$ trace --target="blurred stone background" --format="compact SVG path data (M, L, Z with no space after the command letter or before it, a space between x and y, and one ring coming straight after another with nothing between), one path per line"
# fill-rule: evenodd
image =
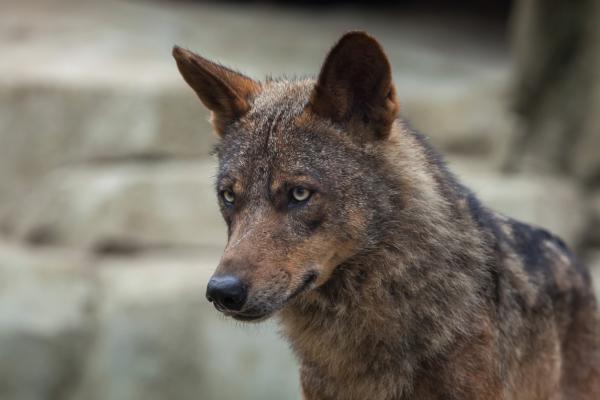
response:
M204 288L226 239L211 185L216 164L209 154L213 140L206 112L179 76L169 53L175 42L255 77L315 74L332 42L348 29L367 29L381 40L391 60L403 114L447 156L454 171L489 204L511 216L550 228L569 242L600 277L600 10L597 0L575 2L533 0L482 2L465 0L451 6L441 1L369 2L370 6L337 2L302 1L293 5L270 2L126 1L0 0L0 359L0 400L299 399L296 363L272 323L246 326L220 317L204 299Z

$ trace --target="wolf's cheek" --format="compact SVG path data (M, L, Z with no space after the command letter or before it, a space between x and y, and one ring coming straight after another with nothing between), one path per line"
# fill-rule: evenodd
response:
M281 264L283 269L290 275L290 286L288 290L290 294L295 295L300 292L320 286L330 278L335 268L357 252L359 244L355 237L338 236L324 231L322 233L316 234L309 237L293 248L290 248L285 257L285 261Z

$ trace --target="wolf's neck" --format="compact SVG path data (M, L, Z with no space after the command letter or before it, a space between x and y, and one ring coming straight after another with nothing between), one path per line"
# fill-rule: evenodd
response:
M411 393L417 372L424 363L438 356L461 337L471 336L466 327L474 326L473 320L480 314L481 300L475 277L460 270L451 271L454 266L445 265L443 260L438 264L433 260L406 264L395 254L379 254L370 256L371 263L351 263L340 266L331 280L322 287L300 298L281 312L282 330L299 360L304 374L321 377L334 393L342 393L342 387L350 393L365 393L364 398L370 398L368 387L376 387L385 380L396 382L398 393ZM339 398L361 398L341 395Z

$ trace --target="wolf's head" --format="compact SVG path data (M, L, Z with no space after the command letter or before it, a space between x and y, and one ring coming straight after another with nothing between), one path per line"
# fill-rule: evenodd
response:
M400 190L385 180L386 163L379 150L387 145L398 110L389 62L376 40L362 32L352 32L343 36L327 56L317 80L270 80L258 82L176 46L173 51L180 72L212 114L212 122L220 140L217 146L219 169L216 185L220 207L229 231L228 242L219 266L208 285L207 296L220 311L237 319L249 321L263 319L285 306L290 299L304 295L327 282L336 268L350 258L376 245L378 228L390 214Z

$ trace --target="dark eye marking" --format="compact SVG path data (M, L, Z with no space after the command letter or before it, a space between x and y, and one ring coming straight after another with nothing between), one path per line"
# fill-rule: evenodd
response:
M307 227L311 232L317 230L323 223L323 219L319 218L315 218L317 219L313 219L307 222Z

